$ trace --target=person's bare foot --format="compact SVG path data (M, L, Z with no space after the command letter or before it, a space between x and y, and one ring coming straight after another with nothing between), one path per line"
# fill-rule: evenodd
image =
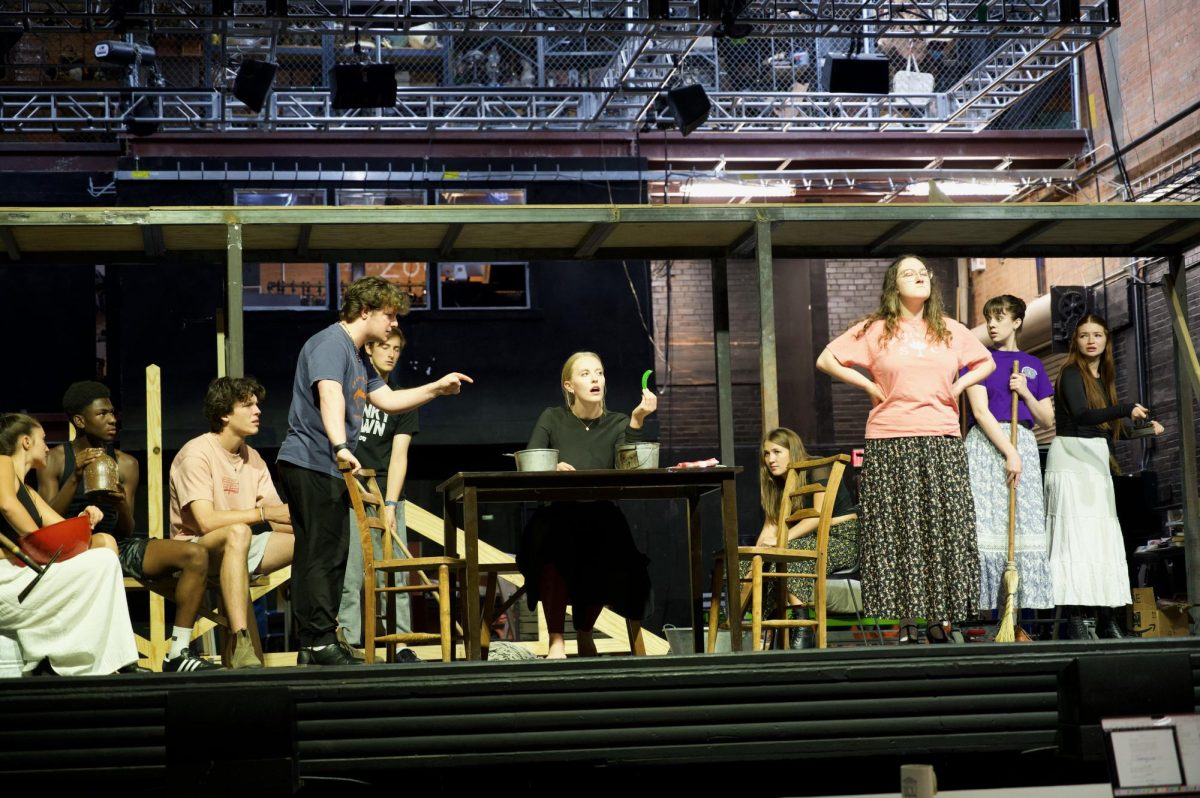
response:
M549 647L546 659L567 659L564 636L560 634L551 634L549 638Z
M576 635L578 655L582 657L594 657L598 655L598 651L592 636L591 631L577 631Z

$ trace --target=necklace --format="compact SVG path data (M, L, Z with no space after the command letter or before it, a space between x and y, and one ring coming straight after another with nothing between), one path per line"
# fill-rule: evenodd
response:
M590 429L602 419L603 415L593 418L585 419L572 413L572 416L578 419L583 426L586 432L590 432Z

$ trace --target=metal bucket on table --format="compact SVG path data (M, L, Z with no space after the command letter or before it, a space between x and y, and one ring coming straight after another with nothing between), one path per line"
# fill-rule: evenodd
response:
M621 444L616 447L616 465L618 469L628 470L633 469L653 469L659 467L659 442L641 442L633 444Z
M558 461L559 449L527 449L514 452L518 471L555 471Z
M110 495L120 492L120 481L117 463L112 457L106 454L89 463L83 470L83 483L85 495L90 496L97 494Z

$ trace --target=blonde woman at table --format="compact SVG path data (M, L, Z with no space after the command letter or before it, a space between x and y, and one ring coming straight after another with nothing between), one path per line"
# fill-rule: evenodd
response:
M959 427L959 402L964 390L986 378L996 367L990 354L964 325L945 316L934 276L921 258L901 255L886 269L878 309L827 345L815 364L820 370L868 394L874 406L867 419L865 457L860 479L863 604L866 614L903 619L900 642L918 642L913 618L927 619L926 638L932 643L950 642L944 623L973 616L979 603L980 578L974 512L966 455Z
M544 607L549 635L548 659L565 659L565 607L569 602L580 656L595 656L597 652L591 633L602 608L607 606L636 624L644 616L651 593L646 558L636 547L628 523L619 508L611 501L554 502L538 509L527 524L516 560L525 580L529 605L533 610L540 599ZM607 410L605 403L606 387L604 369L598 354L578 351L569 357L562 368L560 385L566 404L549 408L541 413L526 447L559 449L558 471L615 468L615 446L640 441L644 420L657 409L657 396L643 388L641 401L629 416Z

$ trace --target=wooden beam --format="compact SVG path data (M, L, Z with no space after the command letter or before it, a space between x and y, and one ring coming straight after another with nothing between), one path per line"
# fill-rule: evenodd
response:
M233 377L243 377L245 372L244 355L243 277L242 242L242 226L239 222L227 225L226 320L226 367L227 375Z
M1000 252L1004 255L1009 255L1027 243L1035 239L1048 230L1061 224L1063 220L1048 220L1034 223L1019 234L1000 244Z
M599 223L592 225L575 250L575 258L591 258L602 244L617 228L617 223Z
M297 256L300 258L306 258L308 254L308 249L312 232L312 224L301 224L296 247Z
M1168 272L1163 280L1174 336L1174 366L1176 386L1176 406L1179 429L1179 458L1183 499L1183 512L1185 551L1185 566L1193 635L1197 619L1194 608L1200 593L1200 496L1198 492L1196 430L1193 403L1200 395L1200 367L1187 323L1187 307L1186 274L1184 256L1180 254L1170 257Z
M3 245L10 260L16 261L21 259L21 253L10 227L5 226L0 228L0 241Z
M141 227L143 246L146 255L152 258L157 258L165 254L165 248L163 236L163 230L160 224L148 224Z
M1168 223L1158 230L1136 241L1130 245L1132 250L1137 253L1146 247L1150 246L1159 242L1194 224L1194 220L1179 220Z
M439 257L444 258L449 256L465 226L463 223L454 223L449 225L445 234L439 246Z
M760 309L760 361L762 434L779 426L779 405L774 298L773 259L771 235L771 222L759 221L755 223Z
M720 460L723 465L735 466L733 424L732 389L727 265L726 258L718 257L711 260L711 278L715 365L718 403L718 428L720 447Z
M878 255L885 247L896 239L919 226L925 220L912 220L899 223L891 227L883 234L868 244L867 249L868 253L872 255Z
M754 250L757 240L757 230L755 226L752 226L730 246L728 252L728 257L738 259L747 257Z

